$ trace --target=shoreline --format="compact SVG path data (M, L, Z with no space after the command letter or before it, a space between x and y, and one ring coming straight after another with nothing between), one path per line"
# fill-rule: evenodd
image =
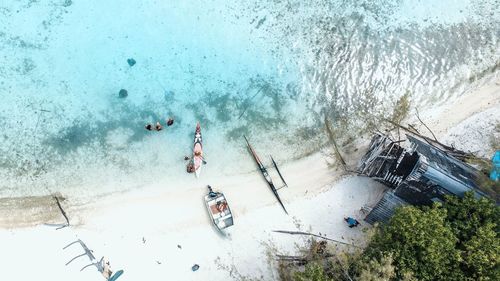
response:
M63 251L62 247L77 239L81 239L94 251L97 259L104 255L109 258L114 270L124 269L125 273L120 280L140 280L148 276L174 276L176 280L226 280L233 276L273 277L275 273L270 256L274 253L297 253L296 244L306 243L309 238L275 233L271 230L299 230L320 233L330 238L361 246L365 241L364 229L369 226L362 222L362 227L355 229L348 228L343 221L344 216L351 215L362 218L361 207L376 204L386 187L366 177L348 176L336 166L327 149L322 150L304 158L281 165L280 169L290 187L279 191L290 215L286 216L256 168L254 172L222 177L205 173L197 180L186 180L183 185L172 188L176 183L162 181L128 192L107 195L87 204L75 203L70 197L63 204L73 226L56 231L54 227L40 224L39 218L32 216L27 217L23 210L33 214L46 211L51 219L43 223L58 223L65 221L54 203L49 209L38 209L27 203L24 208L15 212L9 199L0 199L0 246L7 255L0 255L0 262L7 265L3 275L16 276L21 271L25 279L56 280L62 279L83 280L100 280L94 270L78 271L87 262L82 259L77 265L63 266L67 261L81 252L78 247ZM481 113L500 108L500 79L496 77L480 88L469 92L442 106L422 112L420 116L439 138L453 139L451 133L469 120L481 118ZM218 234L210 222L202 201L206 184L210 184L215 190L224 192L234 215L235 225L229 228L227 237ZM358 159L357 155L348 154L346 158L350 166L355 166ZM200 264L200 270L196 272L191 271L192 264ZM279 178L271 168L271 177L278 182ZM418 120L410 117L410 122L417 124ZM365 151L360 148L354 153L361 154ZM458 133L467 135L468 131L464 129ZM428 134L424 127L420 129L423 134ZM45 202L50 202L50 198L44 197ZM26 267L30 268L29 272L24 273ZM56 212L59 216L52 216Z

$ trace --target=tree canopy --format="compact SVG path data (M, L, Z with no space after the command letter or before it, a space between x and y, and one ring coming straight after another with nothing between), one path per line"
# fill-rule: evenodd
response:
M375 235L364 255L364 261L372 259L380 260L384 255L392 255L397 278L402 279L406 274L411 274L418 280L500 280L500 239L498 235L500 220L500 209L490 200L485 198L475 199L473 193L466 193L463 198L449 196L444 204L437 203L431 207L420 208L409 206L398 209L388 224L381 227Z
M476 280L487 281L500 280L500 208L492 201L486 198L476 199L472 193L466 193L463 198L449 196L443 204L437 203L430 207L421 207L407 206L397 209L394 215L387 224L376 227L375 233L368 246L361 255L351 255L348 268L338 274L330 268L332 263L319 260L314 260L298 273L294 274L294 281L360 280L367 281L383 281L402 280L406 281L425 280L464 280L468 281Z

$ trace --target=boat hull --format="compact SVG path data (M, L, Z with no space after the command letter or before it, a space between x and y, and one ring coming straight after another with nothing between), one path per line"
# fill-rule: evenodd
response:
M198 178L201 172L201 168L203 163L203 150L201 128L199 123L197 123L197 125L194 136L193 155L193 162L195 170L195 174Z
M217 229L221 231L233 225L234 223L232 213L230 209L226 199L223 193L219 192L212 192L204 196L205 205L213 224Z

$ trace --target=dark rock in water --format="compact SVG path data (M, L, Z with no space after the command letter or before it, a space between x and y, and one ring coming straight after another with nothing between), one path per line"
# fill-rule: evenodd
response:
M119 92L119 98L125 98L129 95L128 94L127 90L123 89L122 88Z
M128 61L126 62L130 65L128 66L132 66L131 67L135 65L136 63L135 59L131 58L130 58L126 60Z
M199 265L196 264L192 266L192 271L197 271L199 269Z
M68 7L72 5L72 1L70 0L65 0L63 4L61 5L64 7Z

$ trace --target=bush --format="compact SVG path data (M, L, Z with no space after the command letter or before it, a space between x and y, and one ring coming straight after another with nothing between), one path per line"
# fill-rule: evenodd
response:
M369 246L365 251L362 261L379 260L384 256L392 255L394 262L397 279L403 279L409 275L413 276L418 280L500 280L500 240L498 236L500 217L500 208L492 201L486 198L476 199L471 191L461 199L453 196L448 197L444 205L436 204L431 208L405 207L398 209L388 224L379 229Z
M311 243L309 253L304 256L305 264L287 264L287 269L291 278L281 280L308 281L353 280L372 281L383 281L402 280L406 281L425 280L478 280L487 281L500 280L500 239L498 235L500 228L500 208L492 201L486 198L476 199L470 191L462 198L448 196L444 204L437 203L431 207L419 207L407 206L397 209L389 223L376 228L372 239L363 253L331 253L323 251L326 247L316 242ZM318 244L322 250L318 256Z

